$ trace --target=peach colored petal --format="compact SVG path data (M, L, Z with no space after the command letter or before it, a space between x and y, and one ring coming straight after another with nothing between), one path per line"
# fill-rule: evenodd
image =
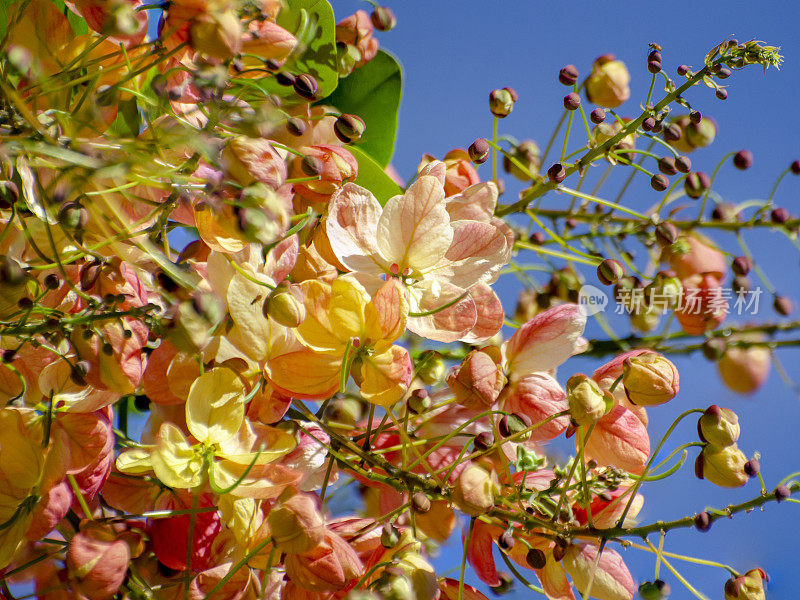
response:
M473 344L485 341L497 334L503 326L505 315L500 299L491 287L484 283L478 283L469 288L469 294L475 305L477 314L475 326L460 339L465 342Z
M392 346L388 351L363 358L359 376L361 381L360 390L364 399L373 404L384 406L389 406L402 398L405 394L411 381L413 368L410 357L407 350L399 346Z
M546 373L533 373L518 380L508 387L501 398L501 407L506 411L524 414L531 419L532 424L536 424L551 416L569 409L565 391L552 376ZM566 415L552 420L533 430L530 439L534 441L541 441L553 439L562 433L569 426L569 416Z
M598 421L586 444L585 453L587 459L595 459L600 465L612 465L635 474L642 474L650 453L650 443L648 433L646 428L633 412L618 404L613 410Z
M267 375L273 384L278 390L292 397L314 399L324 399L329 397L339 389L339 382L342 357L319 353L305 349L277 356L270 359L267 364Z
M377 239L378 223L382 213L382 208L370 191L349 182L333 196L329 204L326 226L327 236L332 250L338 259L347 269L379 275L388 265L379 253Z

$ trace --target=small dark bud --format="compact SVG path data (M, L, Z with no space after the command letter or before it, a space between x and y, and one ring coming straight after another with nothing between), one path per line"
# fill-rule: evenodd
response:
M468 153L473 163L478 164L482 164L488 160L491 150L488 140L484 138L478 138L469 146Z
M781 502L787 499L791 496L791 492L787 485L782 485L777 487L774 491L774 496L775 494L776 501Z
M44 280L44 287L50 290L54 290L58 288L60 284L60 278L55 274L48 274Z
M514 548L515 543L515 539L512 531L504 531L498 538L498 545L500 549L507 552Z
M745 170L751 167L753 163L753 157L752 153L748 150L740 150L734 155L733 159L733 163L736 168L741 170Z
M559 163L554 163L548 170L548 177L551 182L555 183L559 183L563 182L566 176L566 171L563 165Z
M363 135L366 129L365 121L356 115L350 114L341 114L334 123L334 132L338 139L344 143L351 143L360 139Z
M680 140L682 133L680 127L676 124L673 123L666 127L664 131L664 137L668 142L672 142Z
M726 89L721 88L716 90L715 95L719 100L726 100L728 96L728 93Z
M302 158L301 165L301 171L309 177L318 176L324 171L324 165L319 158L307 155Z
M58 215L59 224L66 229L75 230L80 230L85 228L89 220L89 214L86 208L82 206L77 202L72 201L65 204L60 208Z
M647 117L642 123L642 129L647 132L653 131L652 130L654 126L655 128L656 120L652 117Z
M689 173L684 182L684 190L689 197L693 199L697 199L701 197L710 186L710 179L706 173L700 171Z
M695 124L699 124L702 120L702 114L698 111L694 110L689 113L689 118L691 122Z
M296 94L307 100L312 101L317 100L318 84L315 78L309 74L301 74L294 79L293 86Z
M593 110L590 114L590 119L594 124L598 124L603 123L606 117L606 114L603 108L598 107Z
M648 71L653 74L657 74L658 73L662 70L662 66L661 62L652 60L648 62Z
M539 246L545 243L545 236L543 232L538 231L533 233L529 237L529 243Z
M684 76L688 74L690 69L689 69L688 65L683 64L678 66L676 70L678 75L680 76Z
M671 592L670 586L662 580L658 579L652 582L644 582L638 587L639 594L643 600L666 600L669 596Z
M655 229L656 238L661 245L668 246L674 243L677 239L679 235L679 232L676 226L669 222L661 222Z
M725 67L721 67L718 71L716 75L717 75L718 79L722 80L726 79L731 76L731 70Z
M519 413L513 413L508 415L504 415L498 424L498 433L505 438L513 436L522 432L531 426L531 422L530 418L523 414Z
M751 289L751 284L748 278L744 276L735 276L732 281L732 291L736 294L744 294L748 293Z
M782 316L788 316L792 311L792 302L788 297L784 296L776 295L773 302L773 307L776 312Z
M738 221L738 213L736 207L730 203L722 202L717 204L713 210L711 215L713 220L725 222L734 222Z
M789 214L787 210L783 207L779 207L772 210L770 214L772 222L776 224L782 224L789 220Z
M289 134L298 137L302 136L306 132L307 126L305 121L301 119L293 117L287 120L286 124L286 128Z
M758 475L760 471L760 464L757 459L753 458L746 462L744 466L744 470L746 474L750 477L754 477Z
M747 275L751 270L753 265L752 261L749 257L745 256L737 256L732 262L732 271L737 275Z
M657 134L662 132L663 130L663 121L659 120L658 119L652 129L652 132Z
M597 276L600 282L604 285L611 285L617 283L625 274L624 266L618 261L614 259L605 259L597 266Z
M296 77L292 74L288 72L283 71L276 74L275 79L279 85L289 87L295 84Z
M276 72L280 70L282 66L281 62L275 59L268 59L264 61L264 65L267 70L271 72Z
M664 175L660 173L654 174L651 178L651 187L656 191L662 191L666 190L669 186L669 179Z
M432 406L432 402L426 390L422 388L413 391L410 396L407 402L407 406L410 411L415 414L421 414L427 411Z
M18 300L17 304L20 309L26 311L33 309L34 304L32 299L28 297L23 297Z
M660 172L668 176L675 175L678 171L675 163L675 159L671 156L667 156L658 160L658 167Z
M494 445L494 438L492 434L488 432L482 432L475 436L473 442L475 451L482 452L487 450Z
M10 363L15 359L16 355L16 351L12 349L6 349L2 351L2 362L6 363Z
M578 78L579 74L578 70L575 66L570 64L562 68L559 72L558 78L560 83L567 86L571 86L575 84Z
M547 557L541 549L535 548L531 548L526 555L526 562L534 569L541 569L545 566L547 561Z
M792 162L789 167L791 172L796 175L800 175L800 159Z
M706 340L703 344L701 348L703 354L708 360L716 362L723 356L727 348L727 344L723 338L715 337Z
M429 498L422 492L416 492L412 497L412 507L415 512L420 513L427 513L431 508L431 502Z
M375 8L371 14L371 20L373 25L377 30L385 32L389 31L395 27L397 22L396 18L393 12L390 8L384 6L380 6Z
M580 97L576 92L571 92L564 97L563 102L565 109L572 111L577 110L581 102Z
M710 529L712 522L709 513L705 511L697 514L694 518L694 524L697 530L704 532L708 531Z
M647 59L649 63L651 61L662 62L662 57L661 53L657 50L653 50L648 54L648 58Z

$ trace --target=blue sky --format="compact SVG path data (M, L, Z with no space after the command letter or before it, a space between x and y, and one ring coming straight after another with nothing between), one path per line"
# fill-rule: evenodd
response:
M568 62L577 65L583 77L597 55L612 52L628 64L632 77L632 97L619 111L622 116L636 116L650 81L646 68L647 43L661 44L664 67L673 77L677 64L701 65L704 53L731 34L740 40L759 39L781 47L785 62L780 71L751 67L729 78L729 99L721 103L705 88L692 89L686 96L703 114L712 116L721 127L715 143L690 155L696 168L710 172L726 152L747 147L755 156L754 166L744 173L724 165L714 189L727 201L737 202L766 197L776 176L794 159L800 158L800 129L795 113L800 80L800 37L796 34L800 5L788 2L675 2L671 3L488 1L435 2L404 0L389 3L399 19L396 30L379 36L381 45L398 56L405 69L405 85L394 164L404 177L412 176L423 152L440 156L454 147L466 147L474 139L491 135L491 117L487 108L487 95L494 87L513 86L521 96L511 116L501 123L501 132L536 140L543 146L562 112L561 99L568 90L556 82L558 70ZM718 381L715 366L698 354L674 359L681 373L682 391L672 403L649 410L654 443L677 415L688 408L716 403L738 412L742 428L740 447L749 455L759 450L765 482L770 489L785 475L800 468L800 442L795 430L800 420L800 399L773 371L766 386L749 398L732 394ZM788 503L716 523L707 534L681 530L668 534L665 549L727 563L742 571L761 565L770 575L770 599L794 598L800 531L798 505ZM641 522L682 517L709 506L720 507L755 496L759 485L753 480L742 490L722 490L694 477L690 456L682 472L665 482L646 486ZM769 233L745 235L761 265L782 293L800 299L799 252L785 237ZM725 571L673 561L678 570L709 598L721 598ZM634 549L622 553L637 582L653 578L653 556ZM796 214L800 195L800 177L785 178L774 199ZM647 181L642 177L630 190L625 201L641 209L654 200ZM575 372L590 372L600 362L575 358L558 372L562 381ZM496 285L510 311L520 286L508 276ZM457 544L444 548L436 563L442 570L456 565L461 555ZM678 430L670 447L696 438L694 419L687 419ZM796 377L800 366L800 350L779 353L785 369ZM364 2L332 1L338 18L369 5ZM671 583L674 600L693 597L664 569L661 576ZM615 194L627 172L603 188L605 195ZM775 319L768 300L754 320ZM506 200L513 200L520 187L509 179ZM558 197L548 199L551 207L564 207L567 201ZM484 179L492 176L488 164L479 170ZM590 322L588 335L599 335L597 327ZM731 238L721 238L722 247L731 248ZM519 589L513 597L520 598L531 592Z

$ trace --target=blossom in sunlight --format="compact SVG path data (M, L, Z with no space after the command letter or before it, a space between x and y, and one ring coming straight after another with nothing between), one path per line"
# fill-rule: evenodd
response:
M409 309L408 330L436 341L462 340L472 342L488 339L500 329L504 318L502 308L495 294L489 287L509 259L513 241L510 229L492 216L497 199L497 187L491 182L468 187L463 193L445 200L443 168L434 175L421 175L403 195L391 198L383 208L369 191L356 185L346 185L331 199L327 219L327 234L332 249L338 260L369 288L379 286L381 278L400 280L407 296Z

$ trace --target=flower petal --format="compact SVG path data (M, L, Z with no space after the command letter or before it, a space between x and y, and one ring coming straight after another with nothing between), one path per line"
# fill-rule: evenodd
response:
M341 263L349 270L378 274L383 273L384 260L379 254L377 240L378 222L383 209L370 191L354 184L349 183L333 196L329 204L326 226L327 236L332 250Z
M442 283L434 281L421 281L408 289L410 314L407 325L409 330L423 337L440 342L453 342L467 335L476 325L478 312L473 299L464 289L448 283Z
M497 334L502 327L505 319L505 314L500 300L490 286L484 283L478 283L469 288L469 294L475 305L477 313L475 326L460 340L472 344L485 341Z
M188 429L198 441L208 444L218 444L226 441L236 435L244 419L245 389L243 384L234 372L224 367L217 367L203 374L192 384L186 403L186 419Z
M373 404L384 406L389 406L399 400L405 395L412 378L412 364L407 350L399 346L393 346L386 352L364 357L361 366L359 379L361 380L360 391L364 399Z
M647 429L634 413L621 405L617 405L613 410L598 421L586 444L585 453L587 460L594 459L601 465L612 465L635 474L642 474L650 453L650 442Z

